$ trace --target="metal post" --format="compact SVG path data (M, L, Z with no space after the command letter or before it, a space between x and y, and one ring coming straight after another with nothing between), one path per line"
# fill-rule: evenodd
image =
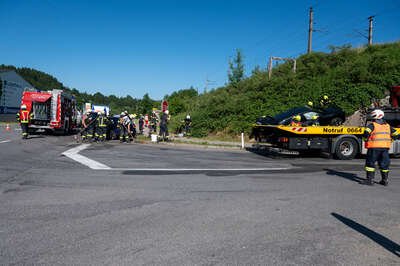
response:
M313 11L312 7L310 7L309 16L309 23L308 40L308 46L307 53L311 53L312 49L312 40L313 24Z
M268 69L268 76L270 80L271 78L272 72L272 68L273 58L271 55L269 62Z
M369 22L369 29L368 33L369 31L368 38L368 44L369 46L372 45L372 41L373 25L373 20L374 16L370 16L369 18L368 16Z

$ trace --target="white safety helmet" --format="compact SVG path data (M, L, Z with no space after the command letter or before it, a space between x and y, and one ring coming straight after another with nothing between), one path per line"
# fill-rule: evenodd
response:
M28 109L27 108L27 107L24 103L22 106L21 104L21 109L24 110Z
M188 115L187 114L186 119L190 119L190 115Z
M384 116L384 112L382 110L378 109L375 110L371 112L371 117L374 119L382 119Z
M121 112L120 116L125 116L125 112Z
M168 109L167 111L166 109L164 113L168 115L169 113Z

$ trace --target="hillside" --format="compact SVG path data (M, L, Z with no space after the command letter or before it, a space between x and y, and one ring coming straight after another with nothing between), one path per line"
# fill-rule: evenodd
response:
M173 115L172 127L176 127L188 112L191 116L193 121L193 136L204 136L210 133L236 135L243 131L248 133L256 118L263 115L272 115L292 107L303 105L309 101L318 102L321 95L325 94L330 96L348 115L361 107L369 105L374 98L382 98L387 88L393 85L400 84L400 42L391 44L375 45L370 47L354 49L347 47L332 49L332 53L324 53L316 52L297 58L297 73L292 73L291 64L286 63L274 68L271 80L268 79L268 73L264 70L255 69L251 76L235 84L230 84L207 93L199 95L183 90L168 96L170 102L175 102L179 105L171 105L171 111Z

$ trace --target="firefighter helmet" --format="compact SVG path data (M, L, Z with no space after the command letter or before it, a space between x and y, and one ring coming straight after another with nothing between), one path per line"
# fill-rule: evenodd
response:
M21 104L21 109L24 110L28 109L27 108L27 107L24 103L22 106Z
M378 109L375 110L371 112L371 117L374 119L382 119L384 116L384 112L382 110Z

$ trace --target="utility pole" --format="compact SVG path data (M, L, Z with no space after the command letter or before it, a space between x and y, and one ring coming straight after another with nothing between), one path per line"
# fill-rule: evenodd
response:
M369 18L368 16L369 23L368 38L368 45L370 46L372 45L372 41L373 25L373 20L375 16L370 16Z
M310 7L309 14L309 23L308 40L308 47L307 52L308 54L311 53L312 49L312 40L313 24L313 9L314 8Z
M215 81L210 80L209 81L208 76L206 76L205 87L204 91L205 93L208 92L208 86L211 85L215 85Z
M273 62L273 57L271 56L269 60L268 71L268 75L269 79L271 79Z

